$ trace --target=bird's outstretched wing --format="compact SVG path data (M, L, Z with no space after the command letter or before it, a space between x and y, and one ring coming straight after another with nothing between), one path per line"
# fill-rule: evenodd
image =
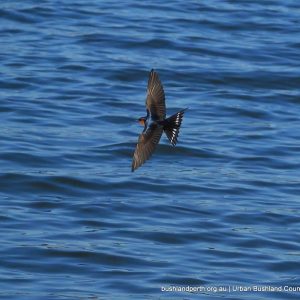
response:
M164 120L166 116L165 96L162 84L157 73L152 69L149 75L148 85L147 89L147 93L146 104L147 110L149 110L153 119L162 120Z
M134 154L132 164L132 172L134 171L143 164L146 160L150 158L155 149L157 144L158 144L161 137L163 131L162 127L156 124L152 124L146 131L140 134L136 148Z

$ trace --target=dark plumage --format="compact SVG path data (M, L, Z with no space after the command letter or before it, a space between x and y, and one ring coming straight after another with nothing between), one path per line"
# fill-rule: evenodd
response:
M160 140L163 131L165 132L171 144L175 146L177 142L180 127L185 109L180 111L166 119L166 110L164 90L158 75L154 70L151 70L148 82L146 102L146 107L147 115L138 119L139 122L144 126L144 130L140 135L138 141L133 157L132 166L132 172L142 165L151 156Z

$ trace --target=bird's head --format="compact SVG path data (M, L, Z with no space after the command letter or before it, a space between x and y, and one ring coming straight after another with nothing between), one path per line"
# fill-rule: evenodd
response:
M145 126L146 121L146 117L142 117L138 119L139 124L142 124L140 125Z

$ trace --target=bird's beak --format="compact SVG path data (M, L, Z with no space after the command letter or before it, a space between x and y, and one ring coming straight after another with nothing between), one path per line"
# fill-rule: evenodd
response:
M143 126L145 125L145 123L143 119L138 119L138 123Z

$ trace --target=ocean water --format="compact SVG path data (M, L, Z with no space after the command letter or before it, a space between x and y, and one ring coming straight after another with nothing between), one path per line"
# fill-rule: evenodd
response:
M300 271L300 141L300 2L284 0L252 1L104 1L89 0L85 1L14 1L2 0L0 4L0 117L0 209L0 299L299 299ZM145 114L145 99L148 74L152 68L156 69L165 87L168 115L187 107L177 147L171 147L164 135L152 159L132 174L131 162L138 136L142 129L135 120ZM266 290L255 291L256 285Z

